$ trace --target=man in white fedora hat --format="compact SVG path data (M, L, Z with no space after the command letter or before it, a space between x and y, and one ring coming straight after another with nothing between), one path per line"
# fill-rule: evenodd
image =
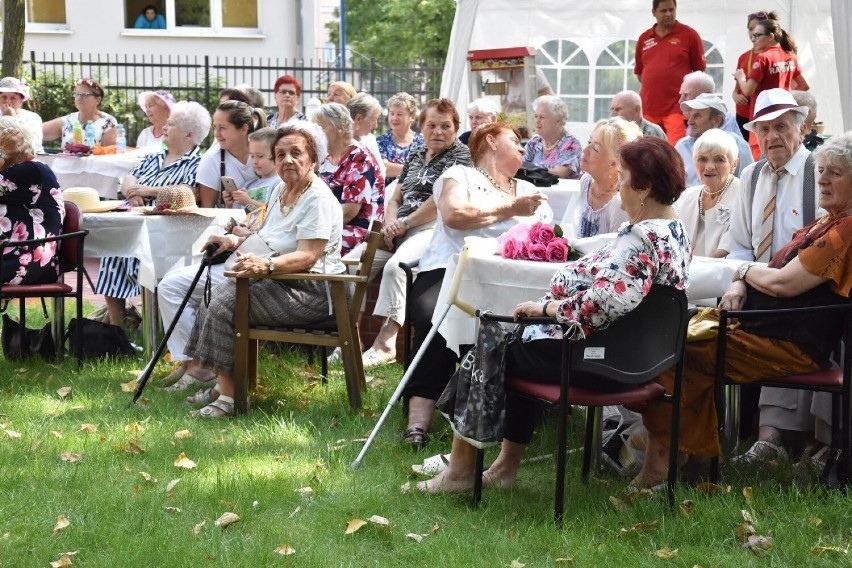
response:
M731 220L729 258L745 261L738 272L742 275L753 261L766 262L791 239L793 233L826 212L816 207L818 192L814 162L803 143L808 107L798 105L790 92L782 89L770 89L761 92L757 98L752 121L745 124L744 129L755 133L763 159L745 169L741 177L742 185L739 207L733 209ZM812 411L812 392L763 387L759 400L760 416L758 440L739 460L750 462L787 455L782 445L785 433L807 433L814 430L814 415L830 425L830 410L821 403ZM719 307L730 310L740 308L745 297L745 283L737 279L731 286ZM816 437L825 442L825 434L818 429Z
M693 153L696 140L709 129L716 128L722 129L727 111L725 103L714 94L702 93L693 99L682 102L680 106L683 113L687 118L687 135L676 143L675 148L683 159L686 176L686 187L692 187L700 183L693 161ZM736 142L738 150L738 160L735 170L735 176L741 177L743 169L754 161L749 146L741 137L731 135L732 139Z

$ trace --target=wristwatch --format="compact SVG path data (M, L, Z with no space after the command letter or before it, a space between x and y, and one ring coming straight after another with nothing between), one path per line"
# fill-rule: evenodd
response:
M253 203L249 203L244 207L244 211L247 213L254 211L258 207Z
M407 230L411 227L410 226L407 215L403 217L397 219Z
M267 272L268 270L268 275L272 275L274 271L275 268L274 263L272 258L269 258L268 261Z
M737 270L738 280L745 281L746 275L749 270L755 263L751 262L747 262L740 265Z

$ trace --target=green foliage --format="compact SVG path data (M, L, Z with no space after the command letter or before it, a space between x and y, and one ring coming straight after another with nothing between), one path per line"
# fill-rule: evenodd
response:
M347 0L347 38L349 46L366 56L374 58L384 65L403 65L434 59L443 61L446 57L455 9L455 0ZM339 11L335 11L337 19L328 24L332 42L339 44Z

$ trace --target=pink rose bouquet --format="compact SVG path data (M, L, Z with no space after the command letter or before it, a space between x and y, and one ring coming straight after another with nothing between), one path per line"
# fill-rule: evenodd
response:
M553 262L566 262L571 249L567 239L563 237L563 233L559 225L550 226L537 221L532 225L523 223L516 225L497 239L500 246L500 252L503 258Z

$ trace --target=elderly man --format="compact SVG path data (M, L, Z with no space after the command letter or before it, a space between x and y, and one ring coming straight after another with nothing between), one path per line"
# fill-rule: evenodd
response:
M703 71L696 71L686 75L683 79L679 92L679 100L681 104L688 100L692 100L702 93L712 94L716 92L715 81L712 76ZM744 140L742 133L736 121L734 113L726 111L724 123L720 128L730 133L736 137Z
M44 153L42 143L43 137L41 117L36 113L23 108L23 104L29 99L29 88L25 82L15 77L5 77L0 80L0 114L8 116L14 116L20 119L27 129L31 131L36 137L35 152Z
M694 29L681 23L676 20L676 0L653 0L652 13L656 20L656 24L641 34L636 47L634 72L641 84L640 92L646 119L662 126L667 135L669 142L673 145L685 135L684 121L679 108L678 89L683 78L688 72L706 69L703 44L700 37Z
M461 134L458 138L463 144L467 145L471 135L475 130L484 125L496 122L500 111L500 106L493 98L483 97L475 100L468 104L467 111L470 124L470 130Z
M637 124L640 128L644 136L651 136L663 139L668 139L662 128L658 125L648 121L643 117L641 97L635 91L629 90L625 90L620 92L613 97L611 104L611 117L620 117Z
M816 206L818 192L814 163L803 143L805 117L808 113L808 107L798 105L790 93L782 89L768 89L758 95L752 121L743 126L755 134L761 151L765 158L745 169L741 177L742 183L739 206L732 211L729 258L750 261L767 262L773 254L790 241L793 233L825 212ZM760 397L760 422L758 440L740 459L746 463L787 454L781 444L785 432L810 432L815 428L811 405L813 396L810 392L785 389L763 388ZM829 422L830 414L820 400L813 410L818 417L817 437L824 442L827 434L830 439L830 429L823 432L823 425ZM734 305L722 305L727 309L739 309ZM742 291L745 295L745 285L739 280Z
M723 101L715 95L709 94L700 94L697 98L681 102L681 108L687 119L687 135L678 141L675 148L683 159L685 168L687 188L699 184L699 179L693 163L693 152L696 140L705 132L712 128L721 128L724 121L727 109ZM741 177L744 168L753 162L751 151L748 145L741 137L731 135L737 144L738 150L738 162L734 172L737 177Z

